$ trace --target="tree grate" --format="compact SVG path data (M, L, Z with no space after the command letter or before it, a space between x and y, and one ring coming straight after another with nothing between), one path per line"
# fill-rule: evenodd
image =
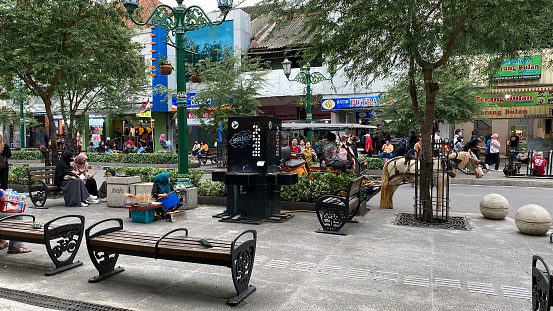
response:
M131 311L130 309L126 309L102 305L80 301L60 298L57 297L39 294L18 290L9 289L0 287L0 298L11 300L30 305L57 310L74 311Z
M467 218L460 216L450 216L448 221L445 223L442 219L434 218L433 223L428 223L420 221L416 219L414 214L406 213L401 213L396 217L395 225L399 225L420 227L441 228L446 229L469 230L471 229Z

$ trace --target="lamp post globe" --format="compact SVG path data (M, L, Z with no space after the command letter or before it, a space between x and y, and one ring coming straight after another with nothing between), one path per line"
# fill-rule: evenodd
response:
M292 63L286 58L282 63L284 73L286 77L289 81L295 81L304 84L306 87L306 123L312 123L311 100L311 84L316 84L322 81L327 80L331 80L334 74L333 69L331 72L331 79L327 78L319 72L315 72L311 73L310 68L310 64L308 63L301 68L299 73L294 79L290 80L289 77L291 73L291 67ZM307 129L307 138L310 143L312 143L312 133L311 129Z
M133 17L133 13L139 6L139 0L125 0L123 4L129 15L130 20L137 25L141 26L150 25L159 27L165 30L166 34L164 43L176 49L176 53L177 73L185 73L185 54L187 51L185 45L185 32L209 26L217 26L223 23L232 8L233 0L217 0L218 7L221 11L223 19L213 22L201 7L194 5L184 8L182 5L183 0L177 0L177 7L173 8L164 4L157 5L149 16L145 22L138 22ZM178 153L178 174L188 174L188 143L187 108L186 85L186 75L182 74L176 74L177 94L177 111ZM175 40L171 39L174 33Z

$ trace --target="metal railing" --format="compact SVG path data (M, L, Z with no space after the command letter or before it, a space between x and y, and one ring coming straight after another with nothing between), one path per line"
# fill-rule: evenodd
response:
M534 175L533 173L534 165L532 159L534 159L537 150L532 150L528 151L528 159L527 164L522 163L517 160L517 152L510 150L508 155L509 157L508 161L506 165L510 170L517 168L517 173L511 175L506 173L507 177L524 177L547 178L553 178L553 150L541 151L543 157L547 162L545 169L545 173L542 175Z

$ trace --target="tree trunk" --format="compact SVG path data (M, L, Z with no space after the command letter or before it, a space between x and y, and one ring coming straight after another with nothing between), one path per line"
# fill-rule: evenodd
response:
M57 133L54 119L51 107L52 107L52 104L50 98L46 97L42 97L43 103L44 101L46 113L49 121L49 126L50 132L52 135L50 137L50 145L52 152L52 163L53 165L57 165L58 161L57 144Z
M433 81L433 69L424 69L424 76L426 96L426 112L424 120L421 124L421 128L423 156L421 162L421 183L420 187L421 195L421 199L423 203L423 208L422 221L426 223L431 223L433 219L433 209L431 193L433 173L434 134L435 104L436 97L439 87L439 85Z

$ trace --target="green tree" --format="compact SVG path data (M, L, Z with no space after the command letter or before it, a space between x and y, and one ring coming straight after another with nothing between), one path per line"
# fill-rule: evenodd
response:
M145 90L148 85L148 75L146 63L140 61L140 44L136 43L132 44L127 51L119 55L116 50L109 50L116 47L119 39L126 41L130 36L127 28L120 25L114 25L112 29L113 34L109 39L114 41L111 47L105 45L93 51L93 59L102 59L102 62L95 62L83 61L79 66L68 69L63 72L56 91L59 100L61 114L63 118L70 149L75 149L75 137L78 127L77 118L91 111L107 113L116 113L122 111L128 111L132 105L140 100L140 96L146 94Z
M415 117L420 126L423 137L431 137L435 122L437 94L442 86L436 79L436 70L447 72L451 62L474 63L475 59L487 54L499 59L525 53L536 54L538 49L551 41L552 25L548 19L551 15L553 4L550 0L442 0L404 0L386 1L374 0L354 1L332 0L266 0L265 4L269 5L274 18L281 26L290 23L295 23L302 28L289 35L297 42L305 42L309 48L302 55L309 60L321 53L329 64L344 68L346 75L353 83L362 84L367 77L374 79L391 77L394 72L408 72L408 82L404 87L409 90L409 97ZM428 138L423 143L423 171L421 183L421 198L428 203L423 219L430 222L432 216L429 190L432 147ZM424 102L419 96L421 80L424 88ZM286 18L282 18L282 8L288 8ZM489 66L483 65L482 70L489 72ZM303 18L303 23L297 23L297 18Z
M0 3L0 62L0 77L5 85L10 84L14 76L22 80L33 95L40 97L43 102L51 130L55 128L53 113L53 100L59 98L60 93L65 94L63 90L58 93L60 85L69 85L64 82L79 72L84 75L92 73L90 67L84 68L86 64L104 69L108 64L119 69L110 71L113 75L126 71L126 66L139 61L135 43L131 43L132 33L124 28L124 10L117 2L77 0L56 0L50 1L28 0L6 0ZM52 141L56 141L56 132L52 131ZM53 151L56 152L56 145L52 144Z
M461 65L456 67L452 66L449 70L445 71L441 68L435 71L436 80L440 85L440 90L436 96L436 106L435 119L437 123L447 123L452 124L472 121L487 104L476 101L475 97L481 90L482 78L470 74L470 67ZM397 74L382 96L385 105L378 107L379 112L375 119L377 123L383 124L382 128L387 131L392 131L398 133L409 133L410 129L418 128L418 122L413 110L409 92L405 86L409 84L408 73ZM425 102L425 96L423 78L419 73L417 77L417 93L419 102ZM424 119L426 114L425 106L421 106L421 114Z
M213 58L205 58L193 67L202 72L203 77L202 88L198 91L193 100L199 107L193 113L201 119L201 123L209 132L216 132L222 129L222 133L226 133L228 125L228 116L252 115L260 106L260 102L255 98L259 95L258 91L265 82L264 77L268 72L268 65L258 58L251 58L244 54L236 55L234 50L228 47L223 50L218 50L218 61L213 61Z

